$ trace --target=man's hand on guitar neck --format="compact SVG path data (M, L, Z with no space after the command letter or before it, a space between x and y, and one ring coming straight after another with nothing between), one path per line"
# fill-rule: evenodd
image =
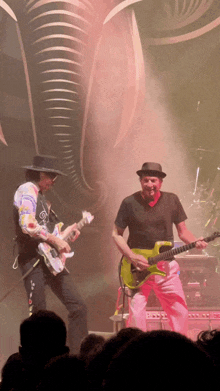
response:
M73 242L79 237L80 233L79 229L78 231L77 223L74 223L66 228L62 233L61 231L61 238L64 240L68 238L71 242Z
M205 238L201 237L197 239L196 244L196 248L199 249L205 249L208 245L208 243L203 240Z
M208 243L203 240L205 238L201 237L197 239L191 231L187 229L185 222L183 220L183 222L176 224L177 231L179 236L180 240L187 244L189 244L193 242L196 242L196 248L201 250L206 248L208 244Z

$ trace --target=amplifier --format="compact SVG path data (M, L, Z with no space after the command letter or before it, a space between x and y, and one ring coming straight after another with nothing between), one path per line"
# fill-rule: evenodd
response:
M188 333L188 337L192 339L192 340L196 340L198 335L201 331L217 329L220 329L220 310L211 309L207 310L208 309L202 310L203 309L195 310L189 310L188 320L189 319L188 326L189 324ZM156 310L150 310L146 312L147 324L147 331L155 330L160 329L171 330L169 325L167 316L164 311Z

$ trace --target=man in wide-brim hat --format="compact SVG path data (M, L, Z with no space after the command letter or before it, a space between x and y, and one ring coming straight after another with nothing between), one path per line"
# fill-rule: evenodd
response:
M31 166L24 166L23 168L27 169L28 170L42 172L54 174L59 175L65 175L66 177L66 174L61 171L60 170L58 167L58 160L57 158L53 156L43 155L37 155L33 157L33 162Z
M33 161L32 165L22 167L26 169L26 179L29 180L29 179L33 180L38 183L38 186L41 192L45 192L51 189L55 182L55 181L59 175L64 176L62 175L67 175L61 171L58 167L58 160L57 158L53 156L43 155L37 155L33 157Z
M151 162L145 162L137 173L139 177L141 186L141 190L125 198L122 202L117 215L113 232L113 238L119 250L127 260L128 264L131 263L139 270L144 270L149 267L148 258L143 255L145 251L139 251L138 255L131 249L153 250L156 242L160 241L174 243L173 226L175 224L180 240L187 244L197 240L193 234L187 228L185 222L187 217L179 199L176 194L161 191L163 180L166 176L159 163ZM151 290L153 288L164 310L167 314L169 321L172 330L187 335L188 313L185 297L179 277L179 267L177 261L173 260L171 262L163 261L162 265L162 270L167 275L152 274L142 284L138 284L138 289L133 289L132 283L133 279L132 273L128 274L127 284L131 289L131 293L132 297L129 310L129 317L127 325L131 327L137 327L145 331L147 330L146 315L146 304ZM199 249L204 249L208 244L201 238L195 246ZM123 237L124 231L128 227L129 231L129 235L127 244Z
M62 224L54 213L45 197L45 193L52 188L58 176L67 174L62 172L58 166L58 161L56 157L45 155L38 155L33 158L33 164L22 168L26 168L26 182L19 186L14 195L14 218L16 230L16 240L18 247L18 263L23 275L29 270L33 269L24 280L24 283L28 298L29 314L46 308L45 293L45 285L48 284L53 291L66 307L69 313L69 337L71 352L75 354L79 349L81 341L87 334L87 317L85 305L74 285L68 271L65 269L56 275L50 270L49 265L39 253L39 244L44 242L48 244L57 251L57 255L62 262L65 262L65 253L70 253L71 249L65 238L67 233L71 236L71 240L74 241L78 238L79 234L76 223L68 227L61 232ZM41 261L33 268L39 258Z

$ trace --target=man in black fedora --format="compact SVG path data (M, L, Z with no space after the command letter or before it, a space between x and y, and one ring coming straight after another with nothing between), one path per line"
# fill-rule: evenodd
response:
M44 261L46 258L39 254L39 245L42 243L49 245L56 250L62 263L65 259L65 254L70 253L71 248L65 239L67 232L73 242L78 238L79 234L76 224L71 225L61 232L62 224L52 210L49 203L46 199L44 194L53 186L58 176L65 175L58 167L58 161L54 156L38 155L33 158L33 164L30 166L25 166L26 172L26 182L19 186L16 191L14 197L14 217L16 233L16 240L18 247L18 264L21 270L23 276L27 274L24 279L24 283L28 298L29 315L38 311L46 309L45 292L45 284L49 285L51 289L65 306L68 310L69 328L69 341L71 353L77 353L82 339L88 334L87 329L87 311L84 303L76 288L73 283L68 271L64 267L64 270L56 274L51 271L49 263Z
M122 202L117 215L113 232L113 238L119 250L127 259L132 264L140 270L146 269L149 265L147 259L141 254L136 254L130 249L153 249L156 242L161 241L174 242L173 227L173 223L176 227L180 240L187 244L197 240L193 234L187 228L185 222L187 218L179 199L176 194L160 191L163 181L166 176L160 164L152 162L145 162L137 173L140 179L141 190L125 198ZM162 307L167 314L169 321L172 330L186 335L188 327L188 312L184 294L179 277L179 267L177 261L173 260L163 262L163 269L166 273L166 276L156 275L152 275L137 289L131 289L131 296L127 326L133 327L137 327L145 331L147 330L146 315L146 305L151 289L154 290L160 302ZM197 241L196 248L203 249L208 245L202 238ZM123 237L123 233L128 226L129 231L129 235L127 244Z

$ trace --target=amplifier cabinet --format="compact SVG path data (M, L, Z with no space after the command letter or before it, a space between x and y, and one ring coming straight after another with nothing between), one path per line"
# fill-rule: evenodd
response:
M188 337L193 340L196 340L198 335L201 331L217 329L220 329L220 310L211 309L209 310L205 309L205 310L200 309L198 310L189 310L188 320L189 318L188 327ZM150 310L146 312L147 326L147 331L155 330L160 329L171 330L166 313L164 311L156 310Z

